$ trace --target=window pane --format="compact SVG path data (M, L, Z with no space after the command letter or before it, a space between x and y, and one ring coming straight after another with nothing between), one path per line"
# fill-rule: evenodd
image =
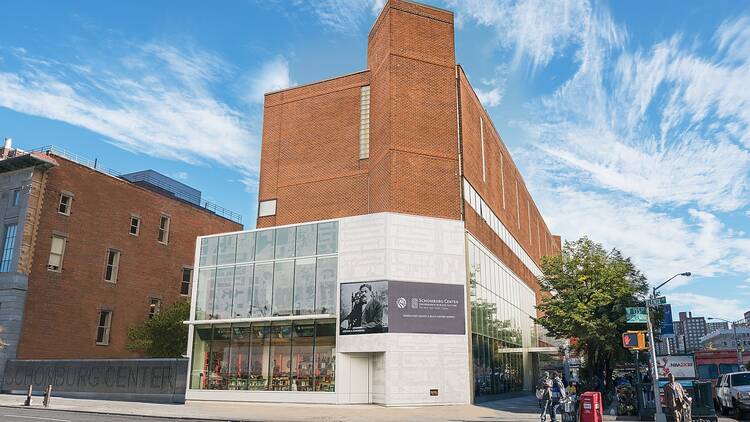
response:
M251 311L251 298L253 271L253 265L247 266L239 266L235 268L234 279L234 290L232 310L232 314L234 318L248 318L252 316Z
M304 315L313 314L315 310L315 258L297 259L294 276L294 307L293 311L294 315Z
M195 319L200 320L210 319L213 311L214 295L215 291L214 286L215 283L216 269L210 269L208 270L200 270L198 280L196 300L196 312Z
M214 326L213 331L213 338L211 344L209 371L209 381L208 388L215 390L226 390L228 385L230 348L230 338L231 334L229 326Z
M52 240L51 252L60 255L64 252L63 251L65 240L64 238L54 236Z
M209 266L216 265L217 260L218 244L218 238L216 237L202 239L201 244L199 266Z
M192 269L183 269L182 274L182 279L180 287L180 295L190 295L190 285L192 277Z
M337 274L337 257L317 258L316 278L315 309L315 313L320 314L335 314L335 306Z
M265 317L271 315L271 306L273 279L273 263L263 263L255 266L252 299L252 317Z
M271 382L271 391L290 391L291 347L291 334L292 328L290 322L271 325L272 332L270 341L271 345L271 371L272 375Z
M328 222L326 223L319 223L318 225L317 254L325 254L334 253L337 251L338 231L338 222Z
M208 377L207 377L209 365L210 344L212 332L210 327L195 327L193 340L192 361L190 389L208 389Z
M9 272L11 268L17 228L17 224L10 224L5 227L5 233L3 241L2 262L0 262L0 272Z
M315 391L320 391L331 392L335 391L335 352L336 324L333 322L323 322L316 322L315 353L314 359Z
M280 316L291 315L292 311L292 302L294 266L294 261L289 261L285 262L279 262L275 263L273 287L273 299L272 304L273 309L272 316Z
M237 235L237 243L236 262L239 263L249 262L253 261L254 257L255 243L255 233L253 232L251 233L241 233Z
M251 329L249 324L241 326L232 324L231 355L229 362L229 371L228 390L248 390L248 379L250 366L249 361L251 334Z
M268 382L270 355L269 342L271 334L270 330L271 328L268 323L261 323L259 324L252 324L251 328L252 336L251 340L250 365L250 375L248 385L250 390L268 390Z
M232 264L235 262L235 258L237 235L226 235L218 238L218 258L217 262L219 265L226 264Z
M222 268L216 271L216 285L215 302L213 312L213 319L224 319L231 318L232 314L233 284L234 272L234 267Z
M316 254L317 232L317 225L312 224L310 225L298 226L296 236L296 256L299 257L314 255Z
M295 237L296 227L289 227L287 228L281 228L276 230L276 236L275 257L276 259L289 258L294 256L295 248Z
M255 259L256 261L263 260L273 259L274 255L274 246L275 230L266 230L262 231L256 232L256 248L255 246L256 254Z
M292 347L292 380L291 391L313 391L314 372L313 363L313 347L315 330L314 321L302 321L294 324Z

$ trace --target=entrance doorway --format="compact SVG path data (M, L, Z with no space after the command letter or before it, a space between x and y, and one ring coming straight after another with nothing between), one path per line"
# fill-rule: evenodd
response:
M370 362L369 355L364 354L362 355L354 354L350 356L350 377L349 381L350 389L349 403L356 404L365 403L370 403Z

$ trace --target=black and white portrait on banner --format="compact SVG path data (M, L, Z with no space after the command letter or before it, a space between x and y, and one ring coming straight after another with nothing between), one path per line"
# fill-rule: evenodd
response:
M340 307L340 335L375 333L383 333L388 332L388 281L376 281L374 282L350 283L341 284Z

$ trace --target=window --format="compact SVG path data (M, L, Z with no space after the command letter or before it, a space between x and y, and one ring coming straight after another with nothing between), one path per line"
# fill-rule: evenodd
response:
M159 243L168 244L169 238L170 219L169 216L161 215L160 220L158 239Z
M51 245L50 255L48 263L48 270L60 272L62 270L62 266L66 241L65 237L53 235Z
M15 207L19 205L20 201L20 193L21 193L20 189L15 189L12 191L11 198L11 206Z
M502 199L503 209L507 208L506 207L505 197L504 176L504 161L502 153L500 153L500 179L501 187Z
M71 208L72 202L72 196L65 193L61 193L58 206L58 213L65 215L70 215Z
M107 257L105 269L105 273L104 280L108 282L115 283L117 282L118 269L119 267L120 251L119 251L110 248L107 252Z
M180 295L190 295L190 284L192 276L192 268L182 268L182 278L180 288Z
M11 270L14 246L15 242L17 228L17 224L10 224L5 226L5 232L3 242L2 260L0 263L0 272L8 272Z
M484 130L483 119L480 115L480 136L481 148L482 170L482 179L484 183L486 180L486 169L485 156L484 135L483 136Z
M140 224L140 218L135 216L131 216L130 221L130 225L129 234L136 236L138 236L139 232Z
M111 324L111 320L112 312L107 310L100 310L98 316L98 325L96 339L96 345L108 345L109 341L109 337Z
M370 86L361 86L360 107L360 128L359 141L360 153L359 158L364 159L369 158L369 143L370 121Z
M261 201L259 202L258 215L259 217L272 216L276 214L276 199L271 200Z
M161 299L157 298L150 298L149 308L148 319L152 319L159 314L161 306Z

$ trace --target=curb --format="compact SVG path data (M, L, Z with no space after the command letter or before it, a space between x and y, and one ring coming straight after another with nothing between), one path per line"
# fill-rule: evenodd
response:
M81 413L99 415L125 416L139 418L148 418L174 420L198 421L203 422L266 422L262 420L246 419L210 419L186 416L173 416L151 415L137 414L118 412L110 412L90 410L70 409L64 409L49 407L41 407L17 405L0 404L0 408L7 408L29 410L56 411L61 412Z

